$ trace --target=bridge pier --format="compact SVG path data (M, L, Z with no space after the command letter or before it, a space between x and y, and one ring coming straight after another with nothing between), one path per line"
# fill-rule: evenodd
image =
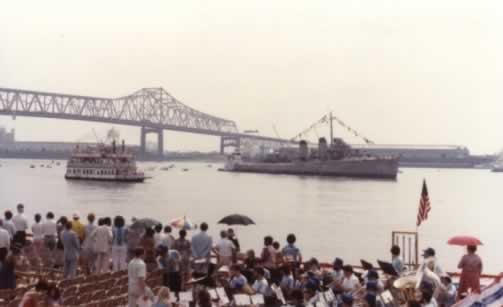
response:
M157 134L157 153L159 156L163 156L164 152L164 148L163 129L162 129L157 128L141 127L140 144L140 149L141 153L145 154L147 152L146 147L146 143L147 135L151 133L153 133Z
M239 151L241 144L241 142L240 137L230 136L222 136L220 140L220 154L224 154L225 152L225 148L228 147L233 147Z

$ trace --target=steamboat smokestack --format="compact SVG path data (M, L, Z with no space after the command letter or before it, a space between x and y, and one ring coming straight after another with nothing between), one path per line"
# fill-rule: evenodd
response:
M116 151L116 142L114 139L112 142L112 151L115 155Z
M122 148L122 153L125 153L125 141L123 138L122 143L122 144L121 148L122 146L121 150Z

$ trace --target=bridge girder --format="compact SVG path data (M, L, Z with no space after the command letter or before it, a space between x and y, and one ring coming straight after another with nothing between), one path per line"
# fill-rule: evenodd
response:
M130 95L114 99L40 92L12 89L0 88L0 113L12 115L71 119L122 124L210 134L233 133L239 132L234 121L228 120L210 115L191 108L180 102L162 88L144 88Z

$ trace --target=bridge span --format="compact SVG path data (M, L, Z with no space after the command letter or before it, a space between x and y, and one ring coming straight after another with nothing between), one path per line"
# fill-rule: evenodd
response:
M86 121L141 127L140 147L144 153L146 149L146 135L152 133L157 134L158 152L161 156L164 151L163 131L167 130L215 136L220 136L220 150L223 154L225 147L240 147L243 140L269 146L279 146L293 143L291 140L241 133L234 121L218 117L193 109L178 100L161 87L154 88L143 88L129 95L116 98L93 97L7 88L0 88L0 115L9 115L15 118L19 116Z

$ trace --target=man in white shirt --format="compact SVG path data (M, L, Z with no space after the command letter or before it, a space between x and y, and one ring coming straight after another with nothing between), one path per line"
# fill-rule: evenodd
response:
M224 265L229 266L231 266L234 252L235 246L227 237L227 232L223 230L220 234L221 238L216 244L214 250L217 256L218 262L218 266L220 267Z
M267 281L264 276L265 273L263 268L262 267L258 267L255 269L255 273L256 279L252 286L253 291L254 290L255 294L261 294L265 297L269 297L272 296L272 291Z
M16 229L16 233L14 238L14 242L16 242L23 246L25 245L26 241L26 232L29 228L28 221L26 217L24 215L24 205L20 203L20 204L17 205L17 210L18 214L13 217L12 221Z
M57 239L57 225L54 219L54 215L51 211L46 214L46 219L44 223L42 223L42 231L44 238L44 244L45 248L44 250L42 259L44 263L52 263L54 260L53 253L56 247Z
M12 222L12 218L13 216L11 211L10 210L6 210L8 211L5 211L4 216L5 218L3 224L3 228L7 230L8 231L12 241L17 230L16 229L14 223Z
M353 271L353 267L350 265L346 265L343 267L344 277L342 283L342 289L343 293L352 293L360 288L360 284L358 278L354 275Z
M33 238L33 242L36 254L40 257L42 252L43 243L44 237L41 220L41 215L37 213L34 217L35 222L31 227Z
M109 228L103 219L98 219L98 226L89 237L92 243L93 249L96 254L95 263L95 269L97 274L104 273L108 273L110 266L110 255L111 245L113 237L111 232Z
M165 237L162 231L163 229L162 224L157 224L159 225L155 225L154 229L155 231L154 237L155 245L156 250L162 243Z
M133 307L137 306L136 303L139 298L147 294L145 281L147 276L146 275L147 272L145 263L142 258L145 251L141 248L136 248L134 251L134 258L129 262L128 267L128 306Z
M164 227L164 236L162 240L161 245L163 245L167 247L167 248L172 250L175 239L171 233L172 231L172 229L169 225Z
M4 222L1 218L0 221L0 256L2 260L5 256L7 256L10 246L10 240L11 240L9 232L3 228L3 224Z

